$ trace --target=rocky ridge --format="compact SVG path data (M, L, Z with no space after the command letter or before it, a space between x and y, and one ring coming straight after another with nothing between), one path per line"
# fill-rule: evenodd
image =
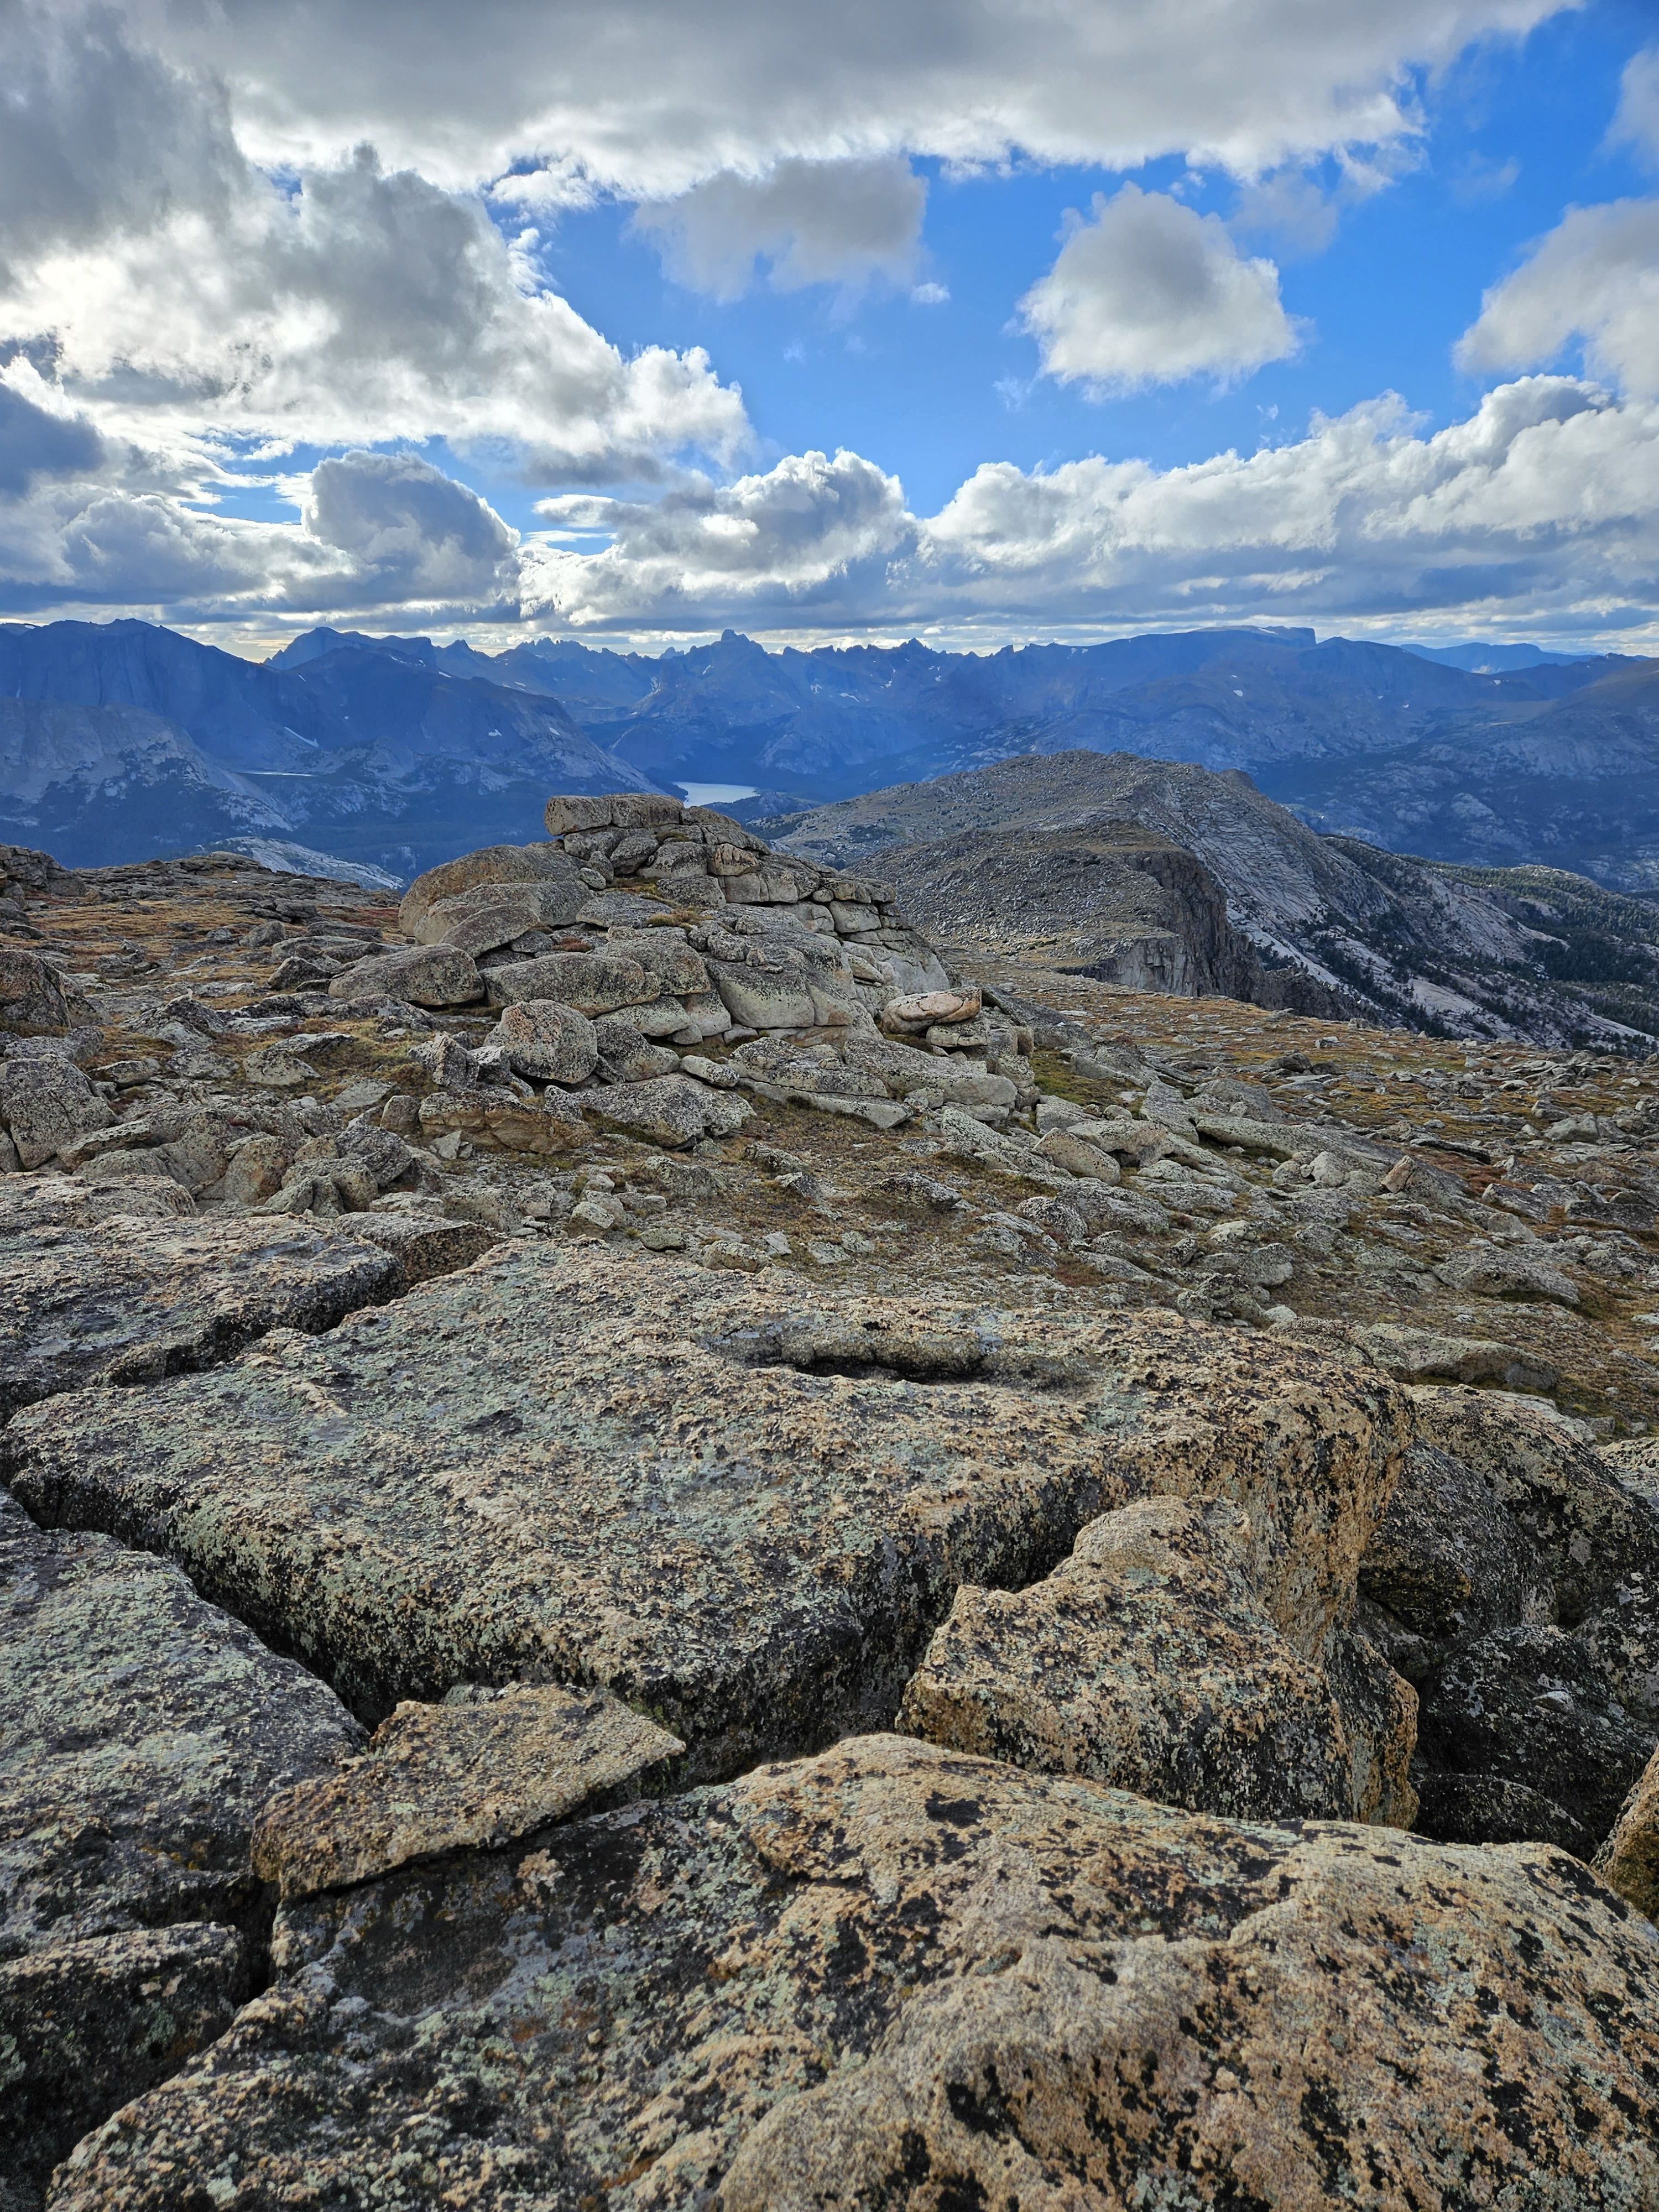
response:
M1134 988L1240 996L1259 1005L1396 1024L1437 1034L1648 1050L1659 1030L1659 924L1651 904L1552 867L1476 868L1427 861L1312 830L1240 773L1077 750L1011 759L929 782L900 786L760 823L786 850L829 864L879 867L894 879L911 913L937 938L971 957L990 951Z
M483 2206L1101 2203L1177 2189L1181 2203L1640 2205L1659 2196L1654 1864L1659 1863L1659 1376L1646 1305L1659 1299L1659 1079L1621 1057L1466 1047L1247 1006L1133 992L1001 957L944 959L877 878L772 849L730 818L637 792L550 801L546 840L469 854L418 878L396 910L354 886L270 875L234 854L87 873L5 853L0 1229L20 1298L7 1328L0 1946L0 2155L13 2208L409 2202Z

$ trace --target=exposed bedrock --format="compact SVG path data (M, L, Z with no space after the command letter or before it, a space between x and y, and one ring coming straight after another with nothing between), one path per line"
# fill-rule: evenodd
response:
M270 1905L248 1859L253 1821L270 1793L325 1770L362 1742L362 1731L326 1686L197 1595L177 1567L96 1534L42 1531L0 1495L0 2166L19 2204L32 2203L53 2166L85 2130L221 2033L255 1983Z
M1237 1507L1236 1555L1266 1626L1316 1667L1332 1656L1348 1623L1359 1560L1383 1511L1410 1422L1405 1395L1380 1376L1165 1314L1073 1322L805 1291L795 1295L664 1260L635 1273L605 1253L510 1253L348 1318L326 1339L278 1332L231 1365L143 1394L78 1391L21 1413L3 1433L0 1465L28 1509L48 1523L99 1527L179 1560L198 1589L315 1667L363 1718L379 1718L401 1698L437 1698L458 1681L561 1680L607 1686L686 1741L690 1776L715 1776L891 1720L908 1676L962 1584L1018 1589L1058 1564L1085 1523L1144 1496L1219 1499Z
M1572 1859L1543 1847L1449 1848L1356 1826L1244 1826L888 1735L666 1802L635 1806L283 1907L273 1944L280 1977L213 2048L78 2147L56 2179L52 2212L179 2212L195 2205L313 2202L353 2209L411 2200L500 2212L715 2206L736 2212L876 2207L1262 2206L1638 2208L1659 2195L1659 1936Z

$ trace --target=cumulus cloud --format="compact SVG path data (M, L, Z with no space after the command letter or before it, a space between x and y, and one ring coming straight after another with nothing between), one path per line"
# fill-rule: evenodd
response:
M28 85L25 153L40 153L41 173L0 219L0 330L49 365L65 392L111 422L334 444L434 437L501 449L533 477L579 483L659 477L686 450L735 460L749 435L740 396L719 381L704 354L649 348L628 359L537 276L532 237L509 244L475 195L449 191L413 169L386 173L370 149L286 177L270 176L243 155L227 129L219 89L165 64L100 17L87 56L75 49L62 20L15 10L0 37L0 68ZM130 65L129 111L112 167L94 150L77 185L73 149L83 132L94 138L123 63ZM0 165L15 161L17 149L0 136Z
M917 266L927 186L902 159L836 161L782 161L768 175L750 179L727 173L710 179L675 200L641 203L633 218L634 229L659 244L666 271L676 281L726 301L749 289L759 258L769 261L769 281L776 290L793 290L825 282L855 287L877 277L908 283Z
M1654 163L1659 163L1659 46L1651 46L1632 58L1623 73L1620 100L1610 136L1614 143L1630 145Z
M1277 269L1267 259L1244 259L1218 217L1200 215L1165 194L1144 191L1131 183L1109 199L1096 195L1092 219L1073 228L1052 270L1019 302L1022 321L1038 343L1044 371L1063 380L1085 382L1103 392L1121 392L1201 374L1238 375L1296 351L1297 334L1280 304Z
M1577 379L1528 378L1493 391L1468 420L1425 437L1397 399L1386 398L1314 425L1306 437L1280 447L1167 470L1092 457L1043 471L987 463L931 518L909 513L896 483L852 455L807 456L737 488L628 507L595 500L559 503L559 520L614 533L609 547L586 555L566 542L526 544L526 596L574 628L715 628L728 621L800 631L941 626L964 633L1261 619L1366 622L1451 613L1473 625L1520 615L1548 626L1595 630L1648 618L1659 547L1659 407L1622 404Z
M621 36L616 0L472 0L463 38L447 0L152 0L155 19L184 54L205 53L230 85L244 140L264 158L328 160L368 136L389 155L456 183L501 174L518 158L543 152L631 198L670 197L726 170L760 176L787 158L818 161L915 153L982 163L1021 151L1039 160L1128 168L1162 154L1193 152L1247 175L1340 145L1384 143L1415 127L1407 70L1443 64L1481 36L1525 33L1564 0L629 0Z
M388 597L449 600L484 600L516 591L517 536L481 497L415 456L355 451L320 462L312 474L304 520L311 537L349 556L357 571L375 574Z
M1643 198L1574 210L1536 247L1523 265L1484 295L1481 315L1458 343L1460 364L1472 370L1504 370L1550 363L1577 341L1590 371L1644 397L1659 393L1659 201Z
M817 451L784 459L768 473L744 477L727 488L706 483L681 487L651 504L574 495L542 503L539 512L568 532L609 532L609 547L585 556L551 538L526 547L526 598L529 608L544 607L579 625L632 620L645 608L664 621L707 622L711 609L731 614L786 608L834 616L848 608L866 608L882 597L888 557L914 542L899 482L856 454L842 451L831 459Z

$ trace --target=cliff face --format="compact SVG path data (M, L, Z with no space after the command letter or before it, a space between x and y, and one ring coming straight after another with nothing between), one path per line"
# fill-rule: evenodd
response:
M1188 996L1227 996L1310 1012L1344 1012L1341 997L1296 968L1273 968L1229 918L1227 896L1212 872L1193 851L1139 822L1125 818L1079 827L975 833L900 848L883 859L907 907L930 932L948 942L978 945L1118 985Z
M1293 1011L1352 1015L1449 1034L1523 1036L1550 1043L1659 1036L1659 930L1651 905L1559 870L1478 870L1387 853L1349 838L1318 836L1239 772L1078 750L1022 757L930 782L902 785L765 824L783 848L838 866L874 866L904 885L907 904L936 930L984 949L1011 949L1065 970L1199 995L1219 993Z

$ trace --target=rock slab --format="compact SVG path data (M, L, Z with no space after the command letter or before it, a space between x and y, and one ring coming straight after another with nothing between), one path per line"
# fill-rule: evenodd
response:
M722 2212L1087 2206L1456 2208L1633 2212L1659 2194L1659 1935L1571 1859L1543 1848L1451 1849L1350 1826L1244 1826L885 1736L729 1784L553 1828L528 1850L468 1855L283 1909L274 1948L280 1977L211 2051L79 2147L57 2178L52 2212L179 2212L256 2188L263 2202L375 2208L408 2197L497 2212L720 2206Z

